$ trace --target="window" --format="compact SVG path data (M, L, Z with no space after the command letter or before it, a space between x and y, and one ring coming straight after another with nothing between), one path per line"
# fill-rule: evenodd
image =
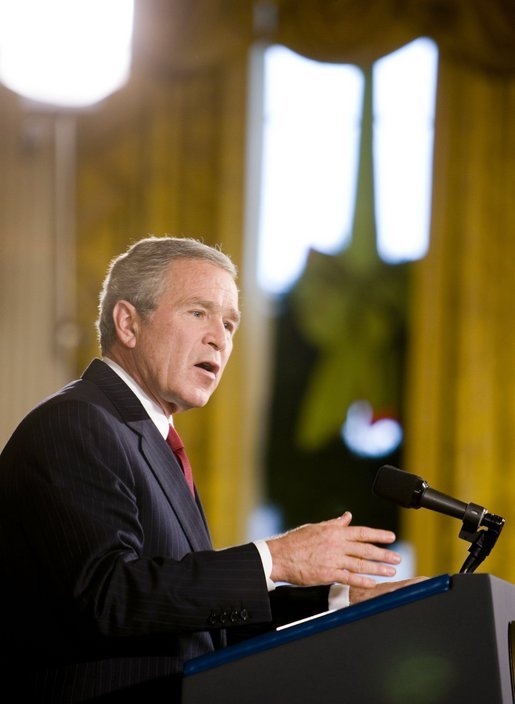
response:
M378 234L378 252L386 262L419 259L426 253L429 241L432 170L434 111L437 73L437 49L435 44L427 39L419 39L378 61L374 66L374 145L376 218Z
M308 249L313 247L328 254L342 249L350 237L354 210L364 77L356 66L320 63L300 56L283 47L273 46L264 50L261 176L258 212L257 279L262 289L271 294L279 294L290 287L302 271ZM428 245L431 184L434 106L436 86L437 50L433 41L422 37L374 64L374 143L376 216L379 254L388 262L416 259L424 255Z

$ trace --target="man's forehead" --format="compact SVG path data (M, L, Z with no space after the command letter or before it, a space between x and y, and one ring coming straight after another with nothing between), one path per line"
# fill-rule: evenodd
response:
M196 279L204 278L208 279L215 278L227 278L236 286L233 274L222 266L210 260L197 258L178 258L172 260L169 265L168 271L171 279L176 278L193 276Z
M201 304L205 306L222 308L226 312L239 319L240 315L238 299L239 295L237 285L231 273L211 262L202 260L176 260L170 269L169 288L176 298L177 302L188 304Z

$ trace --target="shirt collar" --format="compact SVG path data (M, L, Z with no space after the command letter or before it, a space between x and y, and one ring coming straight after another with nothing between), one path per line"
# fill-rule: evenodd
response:
M127 372L119 365L108 357L103 357L103 361L125 382L137 397L142 404L145 410L158 429L165 440L168 434L169 425L173 425L173 420L172 416L167 416L159 405L144 392L143 390Z

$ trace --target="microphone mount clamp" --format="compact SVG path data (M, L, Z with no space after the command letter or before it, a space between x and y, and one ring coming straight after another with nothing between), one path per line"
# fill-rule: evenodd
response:
M498 538L506 520L500 516L488 513L486 510L476 504L469 503L467 506L463 519L463 525L458 537L470 542L469 555L460 570L460 573L472 573L490 553Z

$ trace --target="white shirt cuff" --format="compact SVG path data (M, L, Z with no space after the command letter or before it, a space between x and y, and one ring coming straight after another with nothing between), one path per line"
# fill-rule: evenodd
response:
M268 591L272 591L276 588L276 584L270 579L271 575L273 566L272 557L268 546L265 540L258 540L253 542L254 543L260 555L262 563Z
M328 600L328 609L331 611L344 608L350 605L349 592L349 586L337 583L330 586Z

